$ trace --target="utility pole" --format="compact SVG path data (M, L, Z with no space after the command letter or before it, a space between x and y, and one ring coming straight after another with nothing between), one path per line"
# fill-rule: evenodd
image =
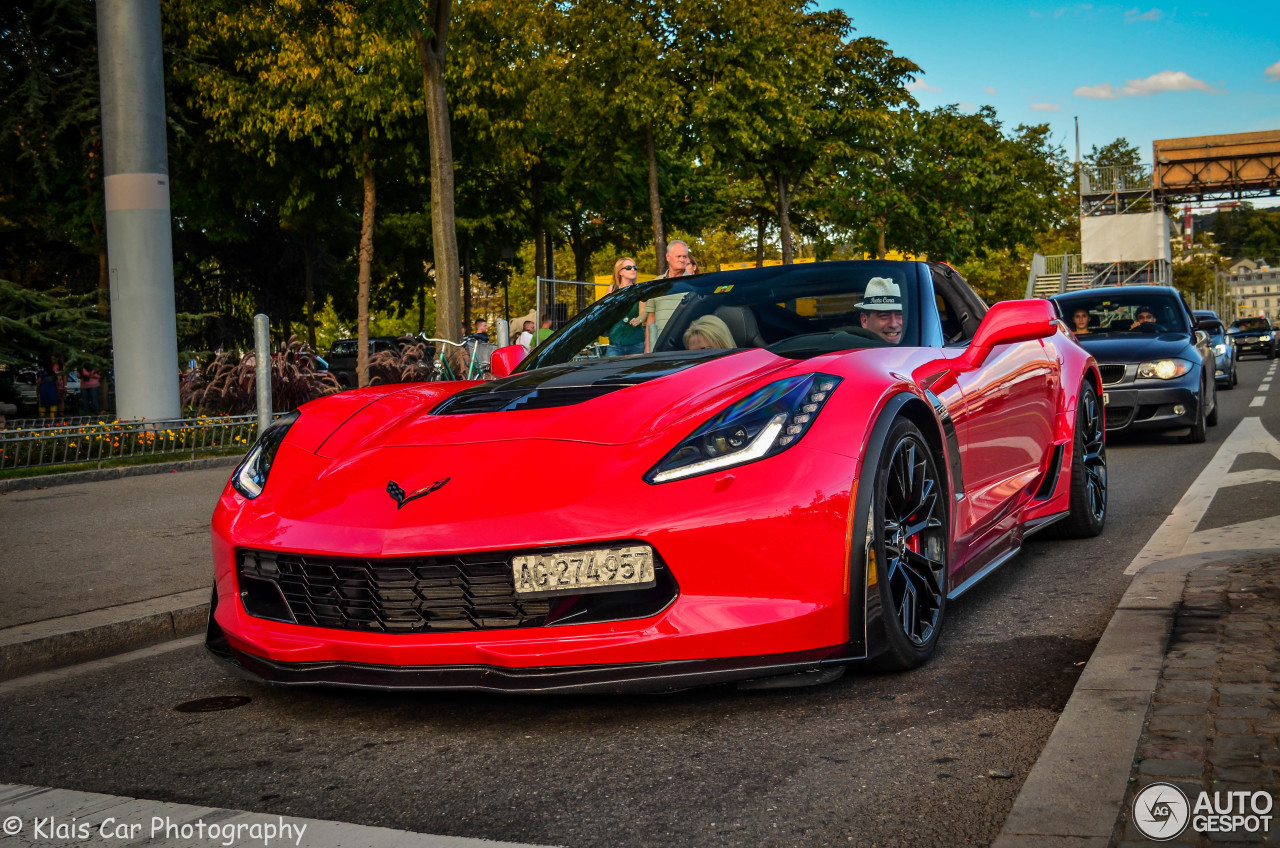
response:
M123 419L175 419L180 417L175 307L159 0L98 0L97 9L107 239L117 415Z

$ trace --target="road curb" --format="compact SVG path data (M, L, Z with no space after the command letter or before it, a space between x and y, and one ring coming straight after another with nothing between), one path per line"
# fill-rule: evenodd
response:
M131 651L164 641L198 634L205 628L207 620L209 589L198 589L116 607L0 629L0 681Z
M1232 550L1189 554L1149 565L1133 579L1079 679L1045 747L1027 777L992 848L1105 848L1110 844L1119 817L1142 731L1160 678L1172 628L1189 573L1209 563L1228 563L1258 556L1256 551Z
M0 480L0 493L38 489L49 487L156 474L234 466L243 457L237 456L216 457L132 466L120 466L109 468Z

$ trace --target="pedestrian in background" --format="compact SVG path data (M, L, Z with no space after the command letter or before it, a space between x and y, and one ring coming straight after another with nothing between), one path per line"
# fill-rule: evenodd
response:
M646 332L646 351L652 351L659 338L667 320L682 300L683 294L656 296L649 305ZM690 258L687 243L678 239L669 243L666 255L668 270L656 279L672 279L686 275Z
M633 304L628 311L608 332L609 342L606 355L612 357L639 354L645 352L645 326L647 315L646 302L640 301ZM636 282L638 268L634 259L624 257L616 260L612 275L613 281L609 289L612 292L631 286Z
M89 415L97 415L99 411L98 396L100 384L100 374L91 368L83 367L80 370L80 381L81 397L85 413Z
M533 340L534 322L530 320L523 321L523 330L519 335L516 342L527 350L532 346Z
M535 336L534 347L553 334L552 325L552 320L550 315L544 313L541 320L541 325Z
M59 397L58 392L58 382L52 365L45 365L37 374L37 399L40 418L54 418L58 412Z

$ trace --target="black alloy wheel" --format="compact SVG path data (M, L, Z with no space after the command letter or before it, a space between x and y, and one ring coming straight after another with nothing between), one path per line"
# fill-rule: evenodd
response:
M1107 469L1105 431L1102 408L1091 384L1086 382L1082 388L1078 402L1077 421L1073 440L1070 473L1070 514L1051 528L1059 538L1085 538L1100 535L1105 525L1107 502Z
M922 665L932 654L940 632L946 601L949 548L949 525L947 519L947 487L938 472L933 455L919 428L905 418L894 421L876 470L872 522L872 546L882 609L882 618L888 650L877 660L883 669L903 670Z

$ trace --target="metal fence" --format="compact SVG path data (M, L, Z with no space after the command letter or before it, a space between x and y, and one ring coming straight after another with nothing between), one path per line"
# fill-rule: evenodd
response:
M541 277L536 277L535 307L540 323L542 315L552 319L552 328L557 330L571 319L597 300L597 285L592 282L563 280Z
M135 457L193 457L202 453L244 451L253 443L257 429L257 416L213 416L176 420L138 421L109 421L91 417L85 421L61 418L52 424L50 419L35 419L36 426L12 427L13 422L6 422L0 433L0 470L93 463L100 467L107 461Z
M1152 190L1153 184L1151 166L1133 165L1131 166L1106 166L1087 169L1081 172L1081 193L1085 195L1118 192L1139 192Z

